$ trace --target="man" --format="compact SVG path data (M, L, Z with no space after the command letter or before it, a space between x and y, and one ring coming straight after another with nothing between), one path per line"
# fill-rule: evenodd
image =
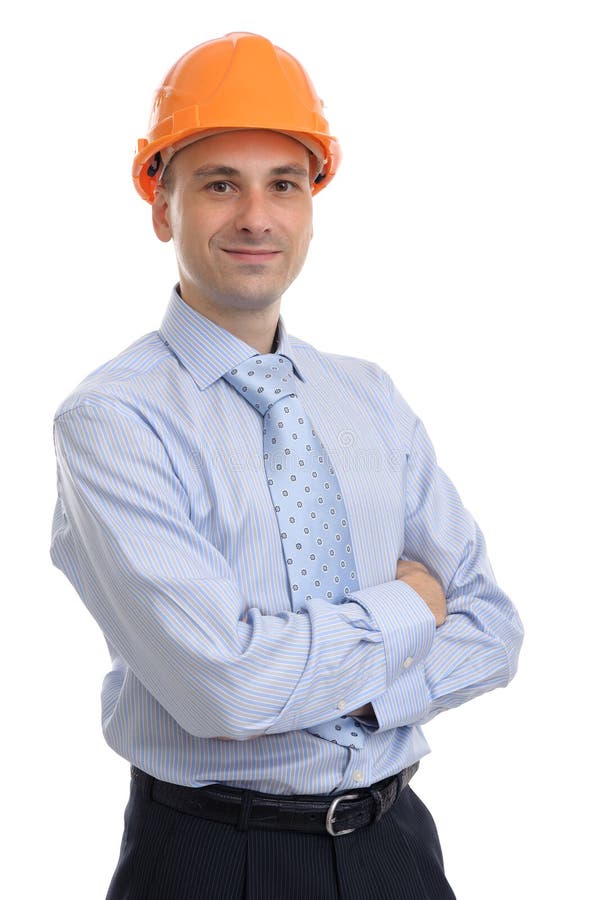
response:
M483 537L436 461L427 433L382 369L372 362L322 352L287 333L280 312L281 296L302 269L312 235L312 196L331 181L341 156L311 83L297 60L257 35L233 34L192 49L170 70L156 96L148 138L140 141L133 171L137 190L151 203L155 235L174 244L180 276L159 331L145 336L87 377L56 411L55 428L59 494L53 525L51 559L68 576L104 632L113 662L103 688L103 729L107 742L133 765L121 854L107 898L452 898L433 819L408 783L428 748L419 726L441 712L512 679L523 633L517 613L493 577Z

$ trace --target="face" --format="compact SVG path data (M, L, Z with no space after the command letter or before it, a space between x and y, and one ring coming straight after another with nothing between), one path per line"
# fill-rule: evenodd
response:
M259 310L279 302L282 294L298 275L304 263L312 235L312 197L310 188L309 153L303 145L288 136L268 131L246 131L219 134L198 141L179 151L170 163L172 170L168 189L160 187L153 205L153 223L156 234L163 241L173 240L178 263L182 294L188 303L201 311L217 307L221 309Z

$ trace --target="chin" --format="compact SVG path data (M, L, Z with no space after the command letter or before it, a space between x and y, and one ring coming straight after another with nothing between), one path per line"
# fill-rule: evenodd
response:
M265 308L275 303L281 298L286 286L278 286L254 285L253 289L246 284L242 286L233 286L227 291L221 293L221 303L227 306L242 309L260 309Z

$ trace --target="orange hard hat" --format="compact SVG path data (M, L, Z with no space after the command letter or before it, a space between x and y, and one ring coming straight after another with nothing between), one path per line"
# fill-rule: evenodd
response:
M197 139L219 132L243 129L266 129L285 133L305 144L318 161L312 187L313 195L328 184L336 172L341 156L339 144L329 131L328 123L322 113L323 104L316 93L309 76L295 58L263 37L249 33L237 32L199 45L182 56L169 71L156 92L147 137L139 140L133 166L133 178L137 191L148 203L153 201L156 186L164 168L177 150Z

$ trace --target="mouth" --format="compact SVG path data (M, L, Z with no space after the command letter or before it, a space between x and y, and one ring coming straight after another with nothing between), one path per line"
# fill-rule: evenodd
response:
M230 249L220 248L227 254L238 261L252 264L263 263L272 260L282 252L278 250L256 249L239 248L241 249L229 248Z

